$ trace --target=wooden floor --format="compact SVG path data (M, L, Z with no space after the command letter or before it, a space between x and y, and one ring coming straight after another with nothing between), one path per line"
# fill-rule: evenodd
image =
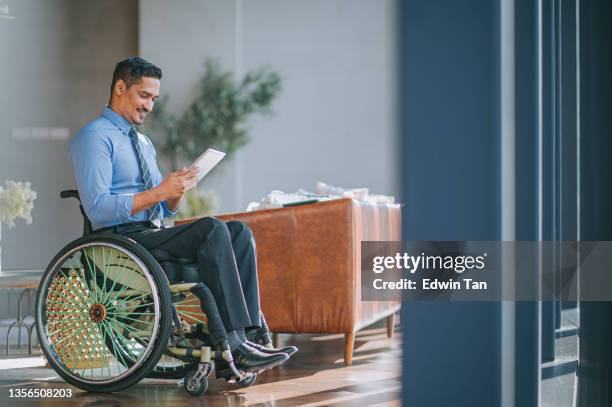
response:
M254 385L248 388L242 388L211 377L208 392L198 398L190 397L176 381L145 380L131 388L115 394L95 394L83 392L61 381L53 370L43 367L32 367L31 361L22 364L31 366L19 368L20 359L2 359L0 365L0 406L108 406L231 406L399 406L401 390L401 352L399 326L395 327L394 339L387 338L386 327L382 324L357 332L353 364L345 368L343 361L343 335L281 335L281 342L297 345L301 350L284 365L261 374ZM73 388L73 398L60 400L43 399L17 400L9 398L9 388L47 388L52 387ZM7 363L12 367L14 362L15 369L5 367Z

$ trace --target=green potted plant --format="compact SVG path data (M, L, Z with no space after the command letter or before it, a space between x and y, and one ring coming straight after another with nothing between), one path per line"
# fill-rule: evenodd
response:
M168 110L168 96L163 97L157 102L148 122L147 127L159 153L172 170L188 165L206 148L210 147L223 151L227 154L226 159L232 156L235 151L250 141L246 125L249 118L256 113L270 113L271 104L281 90L281 78L277 73L266 67L248 72L242 79L237 80L231 72L222 70L218 62L214 60L207 60L205 73L199 83L196 97L184 112L178 117ZM195 189L187 194L179 218L184 217L209 214L214 210L214 199L202 195Z

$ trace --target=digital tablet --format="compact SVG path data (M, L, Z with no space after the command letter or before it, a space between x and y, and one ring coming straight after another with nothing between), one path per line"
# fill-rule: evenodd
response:
M208 148L194 161L190 167L190 169L196 167L198 168L198 182L205 176L225 157L226 153L210 148Z

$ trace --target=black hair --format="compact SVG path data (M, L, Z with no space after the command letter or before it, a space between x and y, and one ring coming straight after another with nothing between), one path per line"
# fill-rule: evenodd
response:
M128 88L140 81L142 77L150 77L160 79L162 78L162 70L153 64L139 57L130 57L117 63L114 70L111 87L111 96L116 83L119 79L123 80Z

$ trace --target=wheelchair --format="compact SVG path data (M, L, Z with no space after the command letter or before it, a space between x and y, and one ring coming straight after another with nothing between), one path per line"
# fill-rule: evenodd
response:
M205 393L208 387L208 377L214 371L216 376L243 387L251 386L257 378L257 372L248 372L235 368L229 346L226 342L213 349L209 335L209 327L223 326L211 291L197 279L197 266L189 259L176 258L160 250L150 252L133 240L115 233L92 233L91 225L81 204L84 225L82 237L68 244L53 258L43 275L36 298L35 315L38 339L43 353L51 366L68 383L89 392L115 392L136 384L145 377L176 379L184 379L184 387L189 394L196 396ZM262 326L254 339L264 346L271 347L270 335L262 315ZM77 190L67 190L60 193L61 198L80 198ZM208 311L204 314L200 303Z

